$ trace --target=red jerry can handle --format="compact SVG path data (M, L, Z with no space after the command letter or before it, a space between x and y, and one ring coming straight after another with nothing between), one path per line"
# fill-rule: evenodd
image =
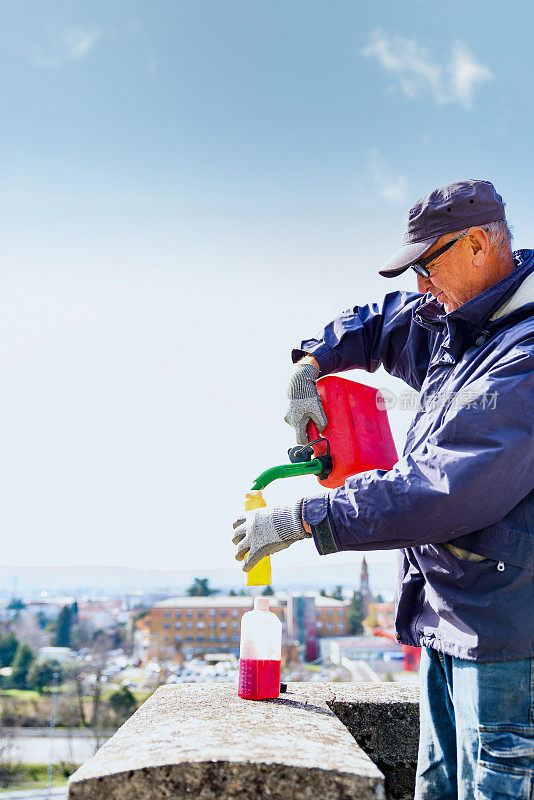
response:
M328 440L333 460L333 470L327 478L318 481L325 487L334 488L342 486L347 477L374 468L389 470L399 461L382 395L378 389L347 379L336 376L326 376L317 381L317 388L328 422L324 430L320 433L315 424L310 421L307 427L309 442L322 437ZM315 456L325 454L325 444L319 443L313 447Z

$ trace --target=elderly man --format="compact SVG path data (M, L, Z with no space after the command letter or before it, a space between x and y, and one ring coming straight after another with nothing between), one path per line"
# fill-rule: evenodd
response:
M421 647L421 726L416 788L417 800L534 798L534 421L534 250L513 251L502 199L489 181L465 180L435 190L411 207L403 248L379 274L393 278L411 267L417 274L417 293L393 291L378 305L356 306L328 324L318 338L306 340L292 353L296 367L289 389L290 404L286 420L295 428L299 444L305 441L306 422L313 418L321 429L325 420L314 382L321 375L357 368L372 372L381 366L420 393L420 402L408 433L403 455L392 470L372 470L350 477L341 488L301 499L293 508L260 509L235 522L234 540L246 572L262 557L311 536L320 555L338 551L400 548L396 624L398 642Z

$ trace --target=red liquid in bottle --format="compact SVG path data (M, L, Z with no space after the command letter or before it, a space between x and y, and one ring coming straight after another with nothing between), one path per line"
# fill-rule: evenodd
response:
M281 660L275 660L240 659L239 670L238 696L242 698L255 700L271 698L278 698L280 689Z

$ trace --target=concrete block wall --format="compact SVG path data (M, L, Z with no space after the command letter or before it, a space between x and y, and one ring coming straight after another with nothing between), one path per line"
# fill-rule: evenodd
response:
M412 800L418 733L418 690L394 684L292 683L279 699L257 702L240 700L233 686L190 684L161 687L69 781L69 800L191 800L246 800L263 796L273 800L368 800Z

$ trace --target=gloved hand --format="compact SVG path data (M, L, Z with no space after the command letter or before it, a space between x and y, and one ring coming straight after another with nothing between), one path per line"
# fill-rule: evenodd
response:
M233 527L235 532L231 541L238 546L235 558L240 561L245 559L245 554L249 551L243 566L243 571L248 572L264 557L288 547L294 542L306 538L311 538L311 533L307 533L302 526L301 515L302 500L293 508L261 508L248 512L234 522Z
M310 419L317 425L318 430L322 431L327 424L327 420L315 383L319 374L319 368L313 364L298 362L288 388L289 406L284 420L295 429L297 444L304 445L308 443L306 427Z

